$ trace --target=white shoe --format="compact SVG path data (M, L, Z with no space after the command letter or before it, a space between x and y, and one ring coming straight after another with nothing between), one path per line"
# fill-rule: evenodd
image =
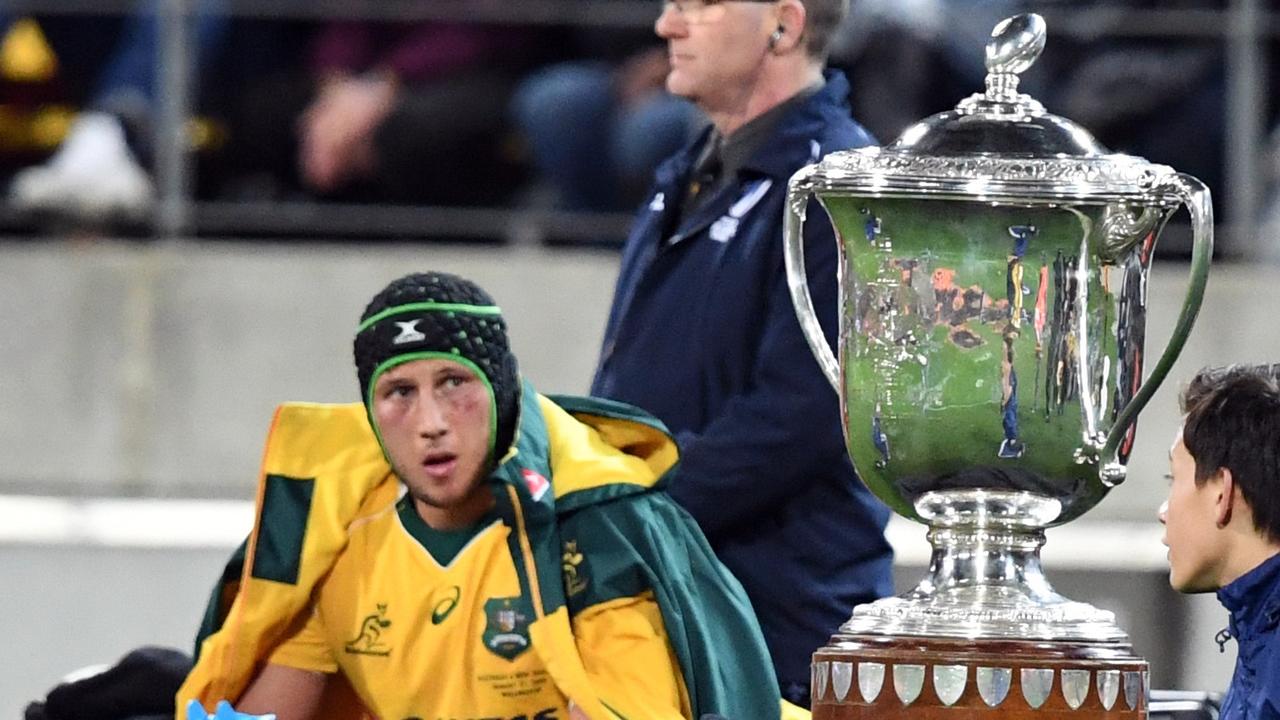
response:
M18 209L62 213L99 221L116 215L140 220L152 209L155 193L153 183L145 170L137 163L127 145L123 128L116 117L104 113L83 113L76 119L61 146L45 164L27 168L15 174L9 189L10 200Z

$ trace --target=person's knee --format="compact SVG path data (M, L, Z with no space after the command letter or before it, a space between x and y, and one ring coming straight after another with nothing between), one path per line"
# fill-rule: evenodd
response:
M619 174L625 178L648 178L659 163L683 147L701 122L702 116L691 103L661 92L618 119L614 143L614 155Z
M534 131L549 127L559 127L568 125L565 120L598 122L613 102L612 80L607 66L600 63L562 63L539 70L522 81L516 90L512 103L514 119L523 128Z

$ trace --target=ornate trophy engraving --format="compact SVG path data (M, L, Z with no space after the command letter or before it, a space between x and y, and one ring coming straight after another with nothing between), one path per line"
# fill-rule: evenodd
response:
M1000 22L987 46L987 90L909 128L891 146L834 153L791 179L786 222L786 259L792 299L813 352L841 398L847 448L863 481L896 512L928 525L933 552L928 576L912 592L854 608L852 617L814 657L813 702L818 719L951 712L1048 712L1145 714L1146 662L1134 655L1113 614L1057 595L1041 572L1039 556L1045 528L1078 518L1124 479L1137 415L1167 374L1189 334L1203 296L1212 248L1212 218L1208 189L1191 177L1135 157L1108 153L1088 132L1017 91L1018 75L1034 62L1045 46L1045 21L1031 13ZM1144 382L1146 281L1157 236L1174 211L1187 207L1195 234L1188 293L1172 337ZM836 229L841 251L839 361L829 347L814 313L804 272L802 227L810 196L816 196Z

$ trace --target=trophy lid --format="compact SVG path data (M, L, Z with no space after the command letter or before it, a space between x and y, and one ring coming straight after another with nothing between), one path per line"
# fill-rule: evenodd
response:
M1080 125L1046 111L1039 101L1018 91L1019 75L1034 64L1046 45L1046 23L1040 15L1029 13L1006 18L995 27L986 49L987 89L960 102L955 109L931 116L909 127L892 145L832 153L820 163L805 170L816 191L831 191L878 196L935 196L981 200L1015 200L1021 198L1054 198L1078 200L1135 200L1160 202L1166 194L1158 188L1175 170L1137 157L1111 153Z

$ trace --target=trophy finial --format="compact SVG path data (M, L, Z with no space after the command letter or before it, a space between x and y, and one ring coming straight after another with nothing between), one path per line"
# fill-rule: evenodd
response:
M1045 46L1047 36L1045 20L1039 15L1034 13L1025 13L1006 18L995 26L986 48L985 63L989 73L987 80L987 99L998 102L1011 102L1017 99L1018 74L1029 68L1039 57Z

